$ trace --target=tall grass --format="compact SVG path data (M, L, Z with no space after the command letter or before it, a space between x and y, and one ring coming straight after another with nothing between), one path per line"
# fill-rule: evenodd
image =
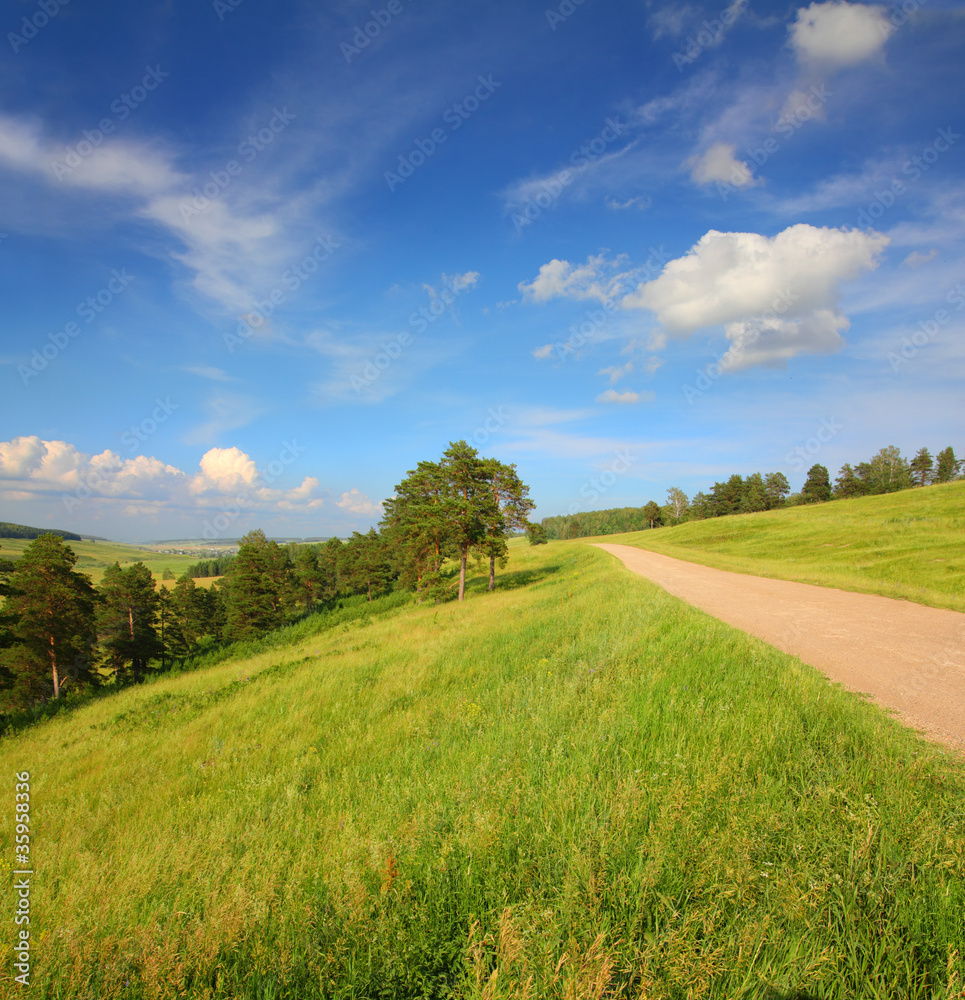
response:
M588 546L559 542L537 549L515 547L505 590L486 596L480 579L466 604L408 608L384 620L348 622L305 641L123 693L0 742L3 773L32 772L36 862L33 903L38 937L31 988L20 989L3 969L5 996L57 998L486 998L947 998L963 996L965 904L965 767L797 661L682 604ZM13 785L2 803L2 858L12 858Z
M965 611L965 480L890 494L684 523L670 528L608 536L599 540L636 546L716 568L910 600L935 607Z

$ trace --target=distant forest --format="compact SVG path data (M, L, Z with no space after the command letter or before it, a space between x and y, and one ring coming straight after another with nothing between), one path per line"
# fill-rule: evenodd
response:
M9 538L33 540L44 534L54 534L66 540L81 541L81 536L71 532L59 529L37 528L5 522L0 522L0 538Z
M782 507L888 493L931 484L949 482L959 477L964 462L956 458L953 447L947 447L933 456L927 448L921 448L911 460L905 459L895 445L882 449L867 462L843 465L832 485L827 467L819 464L811 466L801 493L791 494L787 478L781 472L743 476L736 474L722 482L715 482L707 493L700 491L691 498L674 486L667 491L667 503L660 505L651 499L645 506L585 512L543 518L541 524L548 539L570 539L628 532L735 514L759 512Z

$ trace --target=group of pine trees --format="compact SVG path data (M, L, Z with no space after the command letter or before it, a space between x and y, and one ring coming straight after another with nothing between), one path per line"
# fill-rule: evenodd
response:
M533 503L514 466L483 458L463 441L451 445L439 462L420 462L386 502L381 531L355 532L346 543L334 537L323 544L280 544L256 529L241 539L237 554L212 566L191 566L191 570L221 568L225 574L209 588L198 587L192 575L184 573L171 588L156 585L150 570L141 562L122 568L115 562L95 588L88 575L75 570L76 556L59 535L44 534L30 544L17 562L0 561L0 706L7 711L103 683L139 683L150 670L161 669L217 643L255 639L320 608L331 608L342 598L363 594L370 601L398 586L415 591L419 600L463 599L468 558L489 561L489 590L494 589L496 564L505 564L508 537L527 527Z
M550 539L567 539L626 532L734 514L764 511L780 507L894 492L899 490L952 481L958 477L964 463L956 457L952 446L941 450L934 458L927 448L921 448L912 460L903 459L897 446L882 448L870 461L842 466L833 484L826 466L816 464L811 467L800 493L791 494L789 482L783 473L752 474L745 477L737 473L722 482L715 482L709 492L700 491L691 499L677 487L667 490L667 502L662 506L651 500L641 508L622 508L543 518L541 524Z

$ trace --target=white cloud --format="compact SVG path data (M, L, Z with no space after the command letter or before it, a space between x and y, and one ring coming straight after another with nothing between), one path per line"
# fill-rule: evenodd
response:
M612 198L607 198L605 202L606 207L612 210L625 210L633 208L640 210L645 210L652 207L652 198L648 196L639 196L629 198L622 202Z
M668 332L685 337L700 329L722 325L743 365L781 364L798 353L824 353L841 347L840 331L849 324L836 305L840 284L876 267L888 238L878 233L797 224L770 238L756 233L722 233L711 229L686 255L669 262L660 276L622 299L624 307L650 309Z
M21 499L62 501L67 516L80 509L102 510L107 504L112 512L139 516L148 504L154 510L196 511L200 515L242 498L250 513L273 513L292 510L309 511L322 506L328 495L313 477L305 477L299 486L285 490L273 484L291 458L283 446L278 459L261 472L252 458L236 447L210 449L200 458L199 471L191 475L155 458L141 455L128 460L109 450L91 457L65 441L46 441L32 435L0 443L0 488L6 494L18 493Z
M655 398L655 394L651 392L639 393L632 391L619 392L611 388L596 397L596 401L602 403L611 403L623 405L631 405L636 404L642 401L651 401Z
M362 493L356 488L352 488L351 490L343 493L340 499L335 502L337 506L352 513L367 516L373 516L382 514L382 504L371 501L369 497Z
M686 161L684 165L691 169L691 177L697 184L708 184L717 182L726 183L738 188L752 186L757 182L748 163L736 159L734 155L736 147L732 144L717 142L701 155L695 155Z
M935 258L938 253L937 249L932 249L926 253L922 251L914 251L907 256L901 263L905 266L915 268L919 267L929 262Z
M540 267L538 276L530 283L520 282L518 287L525 300L541 304L558 297L580 300L594 299L603 303L608 302L619 287L620 275L613 275L613 271L627 261L624 255L608 262L603 253L589 258L584 264L572 264L567 260L554 259Z
M223 392L217 392L204 403L210 420L188 432L183 439L187 444L213 444L224 432L238 429L247 425L265 411L261 404L247 396Z
M886 17L884 7L855 3L849 3L844 0L832 0L824 3L814 2L806 8L798 8L796 21L789 26L790 44L802 62L815 64L830 69L855 65L871 57L881 50L894 27Z
M653 37L655 41L665 36L677 38L682 35L686 27L696 16L695 9L688 5L678 6L674 4L669 4L660 8L649 17L648 23L653 30Z
M237 381L237 378L230 376L221 368L206 366L185 366L183 370L191 374L214 381L225 382Z
M552 356L554 345L552 344L545 344L531 352L533 357L539 360L546 360Z
M634 366L633 361L629 361L621 366L609 366L604 368L597 372L598 375L604 375L608 377L611 385L615 384L616 382L625 377L633 370Z

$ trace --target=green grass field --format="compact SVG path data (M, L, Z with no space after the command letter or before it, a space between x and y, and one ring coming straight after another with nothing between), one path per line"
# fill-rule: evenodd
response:
M491 597L478 577L465 604L402 608L377 621L349 623L293 646L125 691L0 742L7 791L1 803L0 858L13 860L14 771L30 771L34 853L32 986L24 989L11 980L12 902L4 926L3 996L68 1000L111 998L538 998L950 999L965 996L965 762L917 739L872 705L831 684L813 669L684 605L588 545L559 542L533 549L513 542L511 565Z
M599 541L632 545L716 568L899 598L936 607L965 611L965 481L881 495L686 523L669 528L601 537Z
M165 571L170 571L176 578L182 575L188 567L198 562L203 556L167 554L150 547L142 547L114 542L69 541L65 543L78 556L75 569L88 574L95 585L99 583L106 568L116 562L124 568L140 561L150 569L156 581L161 582ZM17 560L29 544L30 540L2 538L0 542L0 557ZM173 584L173 579L166 581L169 590Z

